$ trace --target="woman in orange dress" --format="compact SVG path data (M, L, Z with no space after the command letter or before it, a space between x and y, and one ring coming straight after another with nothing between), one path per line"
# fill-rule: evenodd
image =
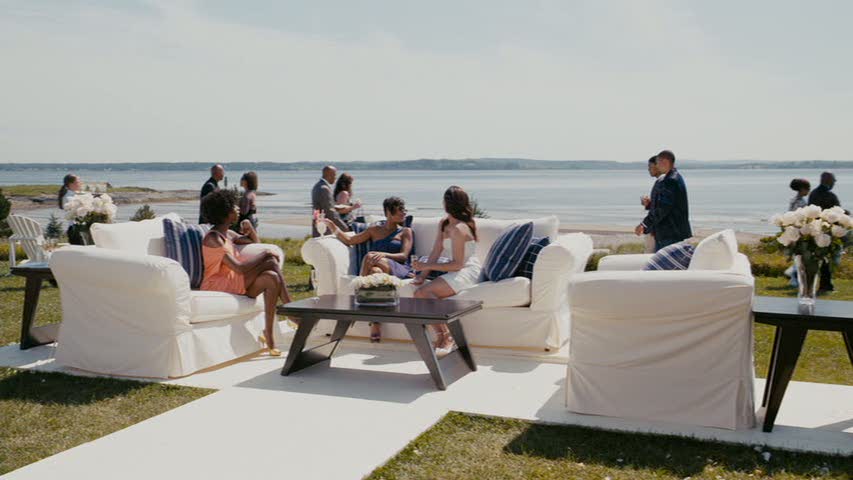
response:
M260 339L266 346L271 356L280 356L281 352L275 348L273 330L277 302L289 303L291 299L279 265L281 260L274 252L266 251L260 255L250 258L242 258L234 246L259 242L257 233L247 219L240 224L242 235L230 230L239 217L238 197L235 192L228 190L219 190L206 195L202 201L203 216L212 223L213 227L204 238L202 246L204 265L204 273L201 290L219 291L256 298L260 294L264 293L265 315L265 325L264 334Z

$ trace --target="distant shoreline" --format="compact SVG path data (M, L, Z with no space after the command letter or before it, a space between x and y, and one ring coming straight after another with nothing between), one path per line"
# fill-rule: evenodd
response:
M170 203L198 201L199 197L199 191L186 189L178 190L157 190L139 187L120 187L115 191L107 191L115 204L120 205ZM25 211L43 208L56 208L57 195L53 193L38 192L34 194L25 195L5 194L11 200L12 212ZM0 190L14 189L18 185L0 186ZM45 190L52 189L58 190L59 186L45 186ZM265 192L257 192L261 196L273 195Z
M331 162L341 169L352 170L635 170L645 168L646 161L628 162L597 160L541 160L518 158L474 158L470 159L426 159L391 161L365 161ZM138 163L0 163L0 171L23 170L50 170L73 171L100 170L113 171L204 171L210 167L210 163L192 162L164 162ZM853 169L853 160L812 160L778 161L736 160L702 161L686 159L677 161L678 166L684 169L733 169L737 170L820 169ZM329 162L225 162L225 168L241 171L255 170L268 171L318 171Z

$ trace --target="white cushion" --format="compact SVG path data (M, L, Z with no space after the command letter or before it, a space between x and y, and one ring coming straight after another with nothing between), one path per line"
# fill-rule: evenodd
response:
M703 239L697 246L695 250L688 269L691 270L730 270L733 268L738 251L737 242L733 230L728 229L716 233Z
M190 323L199 323L229 318L239 315L255 313L264 310L263 293L254 299L248 297L244 295L237 295L223 292L195 290L191 292L191 314Z
M495 282L488 281L479 283L462 291L451 298L463 300L482 301L484 308L515 307L525 307L529 305L531 297L530 288L531 283L530 279L523 277L514 277Z
M94 224L91 229L93 239L98 247L109 249L120 250L130 253L165 256L164 234L162 222L164 218L169 218L175 221L182 221L179 215L171 213L164 216L138 222L129 222L110 224Z

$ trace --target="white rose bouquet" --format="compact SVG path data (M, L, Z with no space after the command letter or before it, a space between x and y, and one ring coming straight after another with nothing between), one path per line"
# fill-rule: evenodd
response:
M111 223L116 213L117 209L112 199L109 195L105 194L95 197L89 193L82 193L74 196L65 203L64 208L66 212L66 218L70 221L80 225L90 226L94 223Z
M398 277L383 273L376 273L371 275L355 277L352 282L352 286L355 292L355 301L357 305L380 306L393 306L398 304L398 288L402 286L402 282Z
M398 277L383 273L375 273L370 275L357 277L352 281L352 285L355 290L362 289L369 289L373 288L378 289L388 289L389 287L398 288L402 286L402 282Z
M811 303L803 300L804 297L813 301L817 275L822 263L827 262L831 269L835 264L834 259L843 252L848 233L853 226L853 219L839 206L824 210L814 204L781 214L773 216L770 221L780 228L780 232L775 237L788 257L794 259L799 276L801 303Z

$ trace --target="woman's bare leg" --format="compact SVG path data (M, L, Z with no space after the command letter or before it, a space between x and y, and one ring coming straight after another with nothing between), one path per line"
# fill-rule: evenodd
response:
M429 283L423 285L416 290L414 294L414 298L419 298L438 299L447 298L457 293L441 278L437 278ZM435 325L432 327L437 337L435 348L448 348L452 343L452 339L447 325Z
M280 286L274 272L266 271L258 275L251 284L247 286L247 297L255 298L262 293L264 294L265 320L264 336L265 336L268 348L273 349L275 345L273 326L275 321L276 311L276 306L278 301Z

